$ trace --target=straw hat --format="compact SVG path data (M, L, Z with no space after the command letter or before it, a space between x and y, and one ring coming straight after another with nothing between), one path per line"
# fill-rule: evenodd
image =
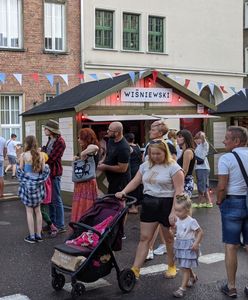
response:
M50 119L49 120L49 121L43 126L49 130L53 133L60 135L61 133L59 129L59 123L57 121Z

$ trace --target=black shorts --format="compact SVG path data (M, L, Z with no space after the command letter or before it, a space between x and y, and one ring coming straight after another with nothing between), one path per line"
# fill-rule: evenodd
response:
M173 203L173 197L155 197L145 194L143 200L142 198L141 207L140 221L149 223L152 222L158 222L164 226L166 227L170 227L171 226L169 222L169 215L170 215Z

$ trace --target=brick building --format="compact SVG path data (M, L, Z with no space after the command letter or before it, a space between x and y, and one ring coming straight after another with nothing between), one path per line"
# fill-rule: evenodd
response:
M26 1L20 0L0 0L0 108L1 112L0 117L2 131L2 135L8 138L12 132L17 133L18 139L22 140L21 120L19 114L35 105L45 101L59 92L63 92L79 84L80 63L81 59L80 52L80 0L46 0L42 1L38 0L30 0Z

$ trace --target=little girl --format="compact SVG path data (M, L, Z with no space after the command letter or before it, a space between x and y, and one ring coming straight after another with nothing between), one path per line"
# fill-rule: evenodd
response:
M25 141L24 151L20 158L20 163L17 172L18 179L20 184L19 189L19 195L21 200L24 204L26 208L27 219L29 234L24 240L29 243L39 242L43 241L41 236L42 224L42 217L40 208L40 204L44 198L45 194L44 183L47 179L49 175L49 167L45 164L44 157L38 149L37 141L34 136L26 136ZM36 228L35 230L34 214L36 218Z
M203 232L198 223L195 219L190 216L191 212L191 200L187 194L183 194L181 195L177 195L174 209L177 217L176 225L176 240L174 245L175 253L175 257L177 264L181 270L183 274L182 282L180 288L173 293L173 297L179 298L183 297L186 291L186 288L194 285L197 281L197 277L191 269L198 266L199 246L203 236Z

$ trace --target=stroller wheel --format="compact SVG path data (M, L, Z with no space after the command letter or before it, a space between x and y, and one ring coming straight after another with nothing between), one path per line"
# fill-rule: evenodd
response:
M121 271L118 280L119 288L124 292L128 293L129 292L133 289L136 281L135 276L131 269L125 269Z
M64 287L65 283L65 279L64 275L60 274L57 274L57 276L56 274L54 278L53 276L52 283L52 287L57 291L61 290Z
M78 282L76 283L72 286L71 295L73 299L77 299L75 298L82 296L85 291L85 287L84 284Z

